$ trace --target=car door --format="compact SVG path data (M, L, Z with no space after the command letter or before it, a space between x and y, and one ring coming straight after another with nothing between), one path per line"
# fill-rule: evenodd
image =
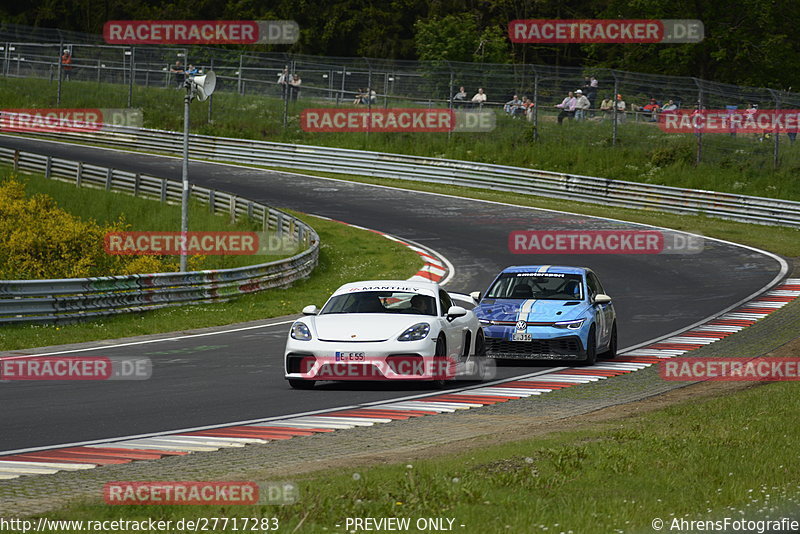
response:
M598 339L598 347L602 347L606 345L609 339L613 322L613 305L610 303L592 304L595 311L595 320L597 325ZM592 272L587 272L587 282L590 298L593 302L595 296L599 294L604 294L604 290L597 276Z
M468 318L469 314L466 316L456 318L451 321L447 321L447 311L453 304L452 300L445 290L439 289L439 302L441 314L441 320L447 341L447 347L448 355L460 359L464 352L464 343L468 329L469 322Z

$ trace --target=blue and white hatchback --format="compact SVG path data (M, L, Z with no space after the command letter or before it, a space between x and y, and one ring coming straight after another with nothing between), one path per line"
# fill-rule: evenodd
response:
M617 349L617 327L616 314L610 297L606 294L596 274L589 269L580 267L542 266L515 266L504 269L491 284L485 294L475 292L470 295L478 303L474 311L484 330L487 356L494 359L557 360L574 360L586 365L593 365L597 358L615 358Z

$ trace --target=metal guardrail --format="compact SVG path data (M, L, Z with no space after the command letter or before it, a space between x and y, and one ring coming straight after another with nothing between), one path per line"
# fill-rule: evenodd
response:
M376 152L197 135L191 135L192 157L232 162L270 166L465 186L628 208L657 210L681 214L697 214L749 223L800 227L800 202L770 198L648 184L492 164ZM40 133L36 136L72 141L87 141L120 148L175 154L182 154L182 133L108 126L101 132Z
M319 237L315 230L301 220L271 207L220 191L193 186L191 192L194 198L208 205L212 213L228 214L232 220L243 217L261 221L265 231L275 231L279 237L291 237L304 246L303 251L289 258L238 268L177 273L162 273L70 279L36 280L0 280L0 324L36 322L40 323L72 321L188 304L225 301L235 296L287 285L310 274L317 264L319 249ZM91 187L127 193L168 203L180 204L182 187L180 182L31 153L0 147L0 161L12 162L16 170L44 171L46 177L74 183L80 187Z

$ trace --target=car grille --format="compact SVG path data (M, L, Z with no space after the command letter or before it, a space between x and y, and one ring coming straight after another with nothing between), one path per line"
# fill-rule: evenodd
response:
M579 337L575 336L567 336L558 338L546 339L535 339L529 342L521 341L509 341L497 338L485 338L487 355L497 358L540 359L546 359L556 357L581 357L582 347Z

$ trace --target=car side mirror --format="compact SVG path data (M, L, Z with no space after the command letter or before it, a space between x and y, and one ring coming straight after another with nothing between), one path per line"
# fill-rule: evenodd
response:
M479 302L481 298L481 292L479 291L474 291L469 294L472 299L476 302Z
M594 297L593 303L598 304L603 304L610 303L612 299L611 298L611 297L605 294L599 294Z
M448 321L452 321L456 318L465 316L467 314L467 310L462 307L458 306L452 306L448 309L446 317Z
M318 314L320 310L318 309L316 305L309 305L305 307L302 310L303 315L316 315Z

